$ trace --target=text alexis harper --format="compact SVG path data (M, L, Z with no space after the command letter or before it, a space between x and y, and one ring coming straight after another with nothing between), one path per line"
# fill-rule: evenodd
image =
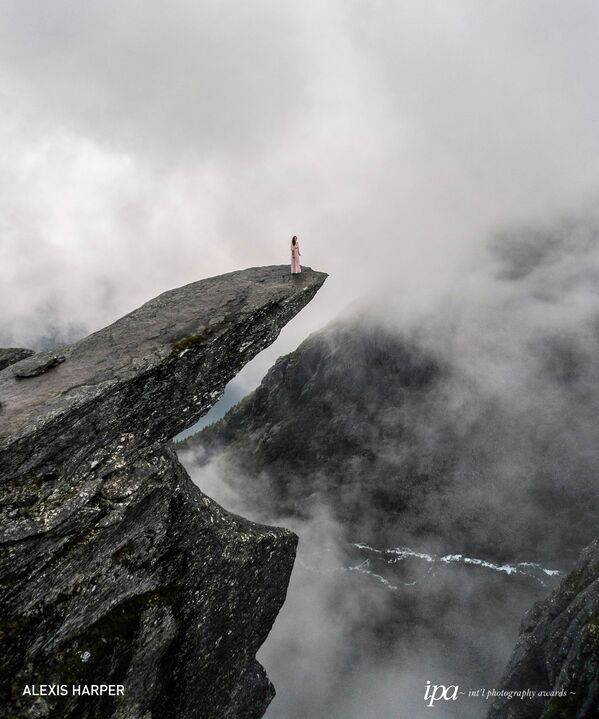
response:
M39 696L124 696L124 685L116 684L100 684L78 685L50 684L42 684L38 685L25 685L22 695Z

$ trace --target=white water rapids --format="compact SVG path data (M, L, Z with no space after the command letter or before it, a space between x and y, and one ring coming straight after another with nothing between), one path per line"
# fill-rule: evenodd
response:
M434 567L452 565L468 566L492 572L502 573L508 575L517 575L532 579L545 586L544 577L557 577L562 573L558 570L547 568L538 563L532 562L519 562L511 564L498 564L481 558L471 557L461 554L448 554L438 555L414 550L408 547L382 548L375 548L361 542L353 542L350 546L366 556L361 561L347 565L329 566L325 569L305 560L302 556L298 556L298 563L308 571L326 574L333 572L355 572L366 575L379 582L392 591L396 591L402 586L414 586L418 581L391 581L380 573L372 569L373 559L391 568L408 560L425 563L431 565L430 573L434 573ZM312 559L316 558L315 552L311 554Z

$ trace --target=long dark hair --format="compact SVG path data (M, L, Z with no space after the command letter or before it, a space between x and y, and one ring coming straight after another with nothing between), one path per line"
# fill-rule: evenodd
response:
M297 236L293 236L292 239L292 243L294 246L297 242Z

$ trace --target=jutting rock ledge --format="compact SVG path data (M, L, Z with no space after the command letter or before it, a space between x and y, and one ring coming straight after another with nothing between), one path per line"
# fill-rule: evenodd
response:
M227 382L278 335L283 325L308 303L327 277L308 268L299 276L289 276L288 266L271 266L230 273L166 292L108 327L56 352L30 355L24 350L10 350L0 376L0 639L0 717L78 717L250 719L261 717L275 692L255 657L284 600L295 555L296 537L287 530L260 526L226 512L194 486L171 447L170 439L201 416L218 400ZM123 684L124 696L81 697L71 695L71 685ZM31 697L22 693L27 685L68 685L68 696Z

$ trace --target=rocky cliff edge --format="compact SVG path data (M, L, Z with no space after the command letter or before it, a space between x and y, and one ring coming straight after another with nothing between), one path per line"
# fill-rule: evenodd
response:
M295 554L296 536L285 530L256 525L224 511L196 488L177 459L169 440L204 414L220 396L227 382L253 357L276 338L282 326L310 301L327 276L306 268L301 276L290 276L286 265L248 269L204 280L162 294L120 320L70 346L13 360L0 373L0 638L0 717L80 717L248 719L262 716L275 691L254 656L265 639L284 599ZM72 685L123 685L123 695L83 696L72 694ZM26 686L65 685L66 695L29 696Z

